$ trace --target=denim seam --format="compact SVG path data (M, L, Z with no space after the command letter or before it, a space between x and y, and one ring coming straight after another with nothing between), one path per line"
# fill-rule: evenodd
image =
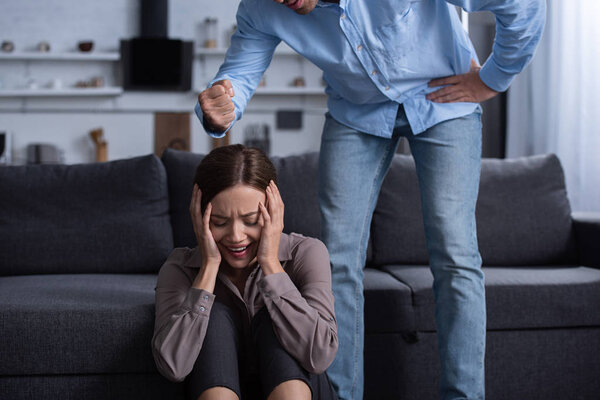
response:
M376 191L378 193L383 181L382 170L384 165L390 157L390 151L396 147L392 144L399 141L393 137L388 139L387 148L384 155L381 159L377 169L373 183L370 191L368 208L363 221L363 226L361 234L361 246L358 253L358 259L355 264L362 268L361 262L362 256L366 251L366 247L368 246L368 240L365 240L365 236L370 230L368 222L371 218L374 211L376 201L378 196L375 196ZM351 390L352 398L355 398L355 394L357 385L356 378L359 372L355 369ZM358 337L360 328L359 323L358 313L355 313L355 332ZM354 362L354 366L358 365L358 356L355 345ZM357 304L361 294L358 290L355 293L355 300Z

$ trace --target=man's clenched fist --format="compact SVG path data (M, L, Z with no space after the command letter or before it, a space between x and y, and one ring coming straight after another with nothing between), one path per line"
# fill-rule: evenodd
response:
M212 87L201 92L198 97L198 101L202 110L205 127L212 132L224 132L235 119L235 108L231 99L234 95L233 86L229 80L222 80L214 83Z

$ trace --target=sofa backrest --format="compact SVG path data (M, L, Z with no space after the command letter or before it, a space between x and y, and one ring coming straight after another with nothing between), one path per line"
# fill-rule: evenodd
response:
M157 157L151 155L104 163L73 165L37 165L0 167L0 275L15 275L57 273L122 273L157 272L173 247L172 233L169 215L169 203L165 169Z
M295 156L270 158L278 172L278 185L285 205L284 220L284 232L295 232L314 237L319 237L320 229L320 218L317 199L317 175L318 153L311 153ZM167 172L170 200L170 212L172 221L174 242L175 247L196 247L196 241L189 213L189 208L195 171L204 155L168 149L161 156Z
M479 247L484 265L537 265L575 262L576 258L572 229L571 211L567 196L563 171L558 159L554 154L513 159L484 159L482 163L481 180L476 212ZM395 264L427 264L428 260L416 172L412 157L396 155L393 160L391 168L384 181L371 225L373 252L372 264L376 265Z

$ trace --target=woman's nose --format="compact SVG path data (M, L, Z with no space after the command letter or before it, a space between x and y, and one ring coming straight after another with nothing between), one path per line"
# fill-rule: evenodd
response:
M230 238L229 238L231 242L236 243L242 242L245 238L246 236L243 228L243 224L241 224L236 222L232 224L232 227L230 233Z

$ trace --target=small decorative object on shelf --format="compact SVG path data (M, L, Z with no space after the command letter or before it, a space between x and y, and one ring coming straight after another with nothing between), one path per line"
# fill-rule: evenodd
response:
M218 22L217 18L211 17L207 17L204 22L204 48L217 48Z
M28 80L27 85L28 89L35 90L39 89L39 85L37 81L33 78Z
M90 137L95 146L95 162L104 162L108 161L108 157L107 142L103 137L103 128L98 128L89 132Z
M63 85L62 80L59 78L53 78L48 85L48 88L58 90L58 89L62 89Z
M104 85L104 79L101 77L93 77L90 81L90 86L93 87L97 88L105 86Z
M80 88L99 88L104 87L104 79L101 77L94 77L89 80L79 81L76 82L75 87Z
M42 41L38 43L37 48L39 52L49 52L51 48L49 42L45 41Z
M27 164L61 164L63 161L62 153L55 145L43 143L35 143L27 145Z
M81 41L78 43L78 47L79 51L84 52L91 52L93 48L94 44L94 42L92 41Z
M15 48L14 43L11 41L3 41L1 45L1 48L3 52L13 52Z
M306 85L305 79L302 77L297 77L293 80L292 85L294 87L305 87Z

